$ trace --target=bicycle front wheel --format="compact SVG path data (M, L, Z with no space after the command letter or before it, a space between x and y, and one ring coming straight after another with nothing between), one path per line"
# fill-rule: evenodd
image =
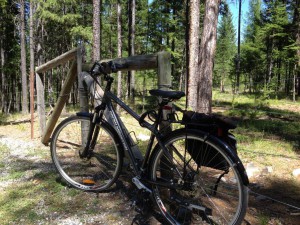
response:
M96 129L99 129L97 140L89 158L81 158L79 153L85 146L85 145L90 124L90 117L72 116L61 122L55 130L52 136L51 145L51 152L52 160L57 170L63 179L70 185L76 188L87 191L102 191L107 189L113 185L120 173L122 166L122 152L119 146L118 139L115 132L111 126L104 121L100 124L96 124Z
M170 224L240 224L245 216L248 200L248 190L247 186L243 184L242 176L238 170L234 161L227 151L225 147L214 139L207 138L205 134L195 131L187 131L183 129L172 132L164 141L168 153L166 153L157 145L152 159L151 178L157 184L153 186L154 198L162 213Z

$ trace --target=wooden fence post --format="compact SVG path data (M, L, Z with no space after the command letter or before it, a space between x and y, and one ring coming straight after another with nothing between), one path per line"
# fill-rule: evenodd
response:
M73 49L39 67L36 68L36 74L37 100L41 134L42 138L42 143L46 145L48 144L50 137L63 108L69 96L73 84L77 76L79 85L79 95L80 111L88 111L88 94L83 84L83 80L84 74L80 71L85 71L86 68L90 69L92 65L88 64L82 65L82 47ZM115 59L113 60L116 64L124 66L117 69L120 71L152 69L158 68L158 85L159 89L168 90L171 86L171 71L170 54L166 52L161 52L157 54L137 56ZM53 112L46 126L44 91L44 86L40 76L48 70L75 58L77 58L77 64L75 59L73 62L63 86Z
M78 79L77 77L78 83L78 91L79 99L80 111L83 112L87 112L89 111L88 98L88 93L85 87L84 88L83 80L82 63L82 55L83 47L79 47L77 51L77 69Z
M169 52L160 52L157 54L158 66L158 88L162 90L169 90L171 86L171 56Z
M158 64L158 88L162 90L169 90L171 87L171 57L170 53L166 52L159 52L157 56ZM170 112L172 108L172 103L169 103L169 109L167 108L163 110L163 116L165 121L162 122L161 122L159 127L163 134L171 131L170 123L165 120L167 120L167 116Z
M44 85L42 81L41 76L43 74L36 73L36 80L37 98L37 109L39 117L39 123L40 131L40 135L43 136L45 130L46 122L45 107L44 90Z

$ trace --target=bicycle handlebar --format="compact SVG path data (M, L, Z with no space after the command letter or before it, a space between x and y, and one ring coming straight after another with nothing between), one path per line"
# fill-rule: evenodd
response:
M95 62L93 66L90 71L92 75L102 75L100 74L106 75L117 72L120 69L122 69L122 65L118 64L117 64L113 61L109 61L107 62Z

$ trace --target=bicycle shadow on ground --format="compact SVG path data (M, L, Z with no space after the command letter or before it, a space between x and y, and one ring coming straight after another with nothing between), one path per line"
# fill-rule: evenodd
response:
M149 199L141 195L140 191L134 186L130 180L132 178L123 174L122 174L119 179L116 183L116 189L119 190L124 193L131 202L132 210L136 210L136 214L132 221L131 225L145 225L162 224L166 224L165 218L164 218L155 206L155 203Z

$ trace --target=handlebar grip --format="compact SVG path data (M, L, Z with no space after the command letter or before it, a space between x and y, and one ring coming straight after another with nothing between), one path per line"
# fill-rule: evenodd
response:
M101 69L103 74L110 74L112 72L110 62L103 62L99 65L101 65Z
M109 61L108 63L106 62L98 63L100 62L95 62L92 68L91 69L91 74L95 76L96 75L104 74L105 75L110 74L112 70L111 70L110 66L111 68Z
M123 68L124 67L120 64L114 63L114 61L107 61L109 62L104 62L98 63L100 62L95 62L92 68L91 69L91 74L94 75L104 74L105 75L117 72L118 70Z
M91 74L94 75L99 75L101 72L101 68L100 70L101 65L97 62L95 62L91 69Z

